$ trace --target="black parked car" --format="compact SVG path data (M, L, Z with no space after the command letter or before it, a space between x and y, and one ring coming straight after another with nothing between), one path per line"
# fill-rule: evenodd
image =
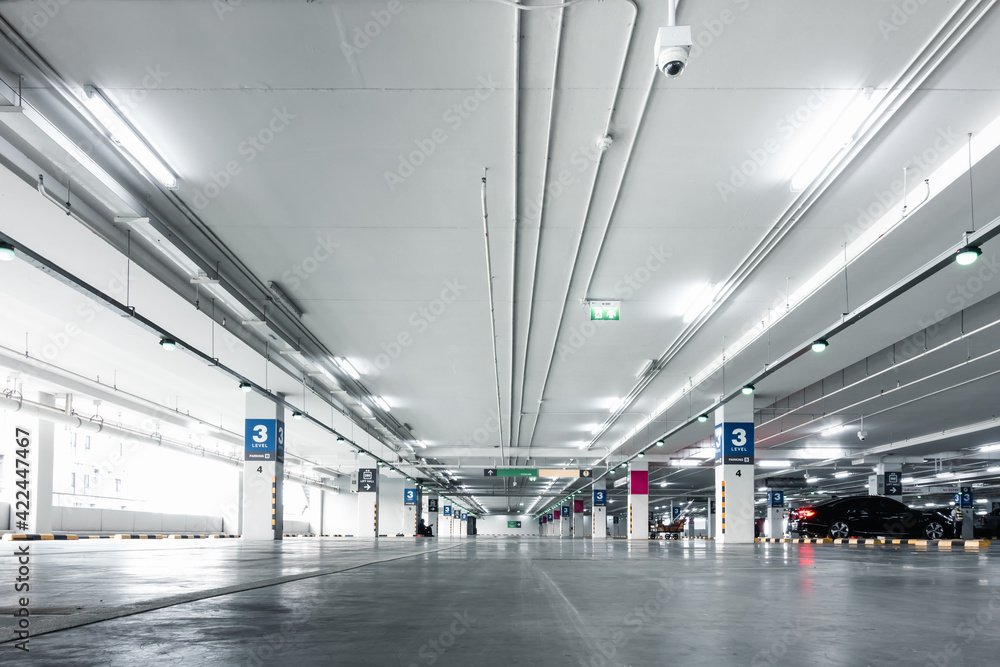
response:
M810 506L789 511L789 532L810 536L826 536L834 538L844 538L856 536L888 536L938 539L951 536L953 529L949 519L941 512L913 509L896 500L879 496L853 496L833 499Z
M976 516L975 533L976 537L987 537L1000 538L1000 508L996 508L990 513L984 516Z

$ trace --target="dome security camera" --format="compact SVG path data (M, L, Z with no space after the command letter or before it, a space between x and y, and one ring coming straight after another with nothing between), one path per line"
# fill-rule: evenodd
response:
M865 441L867 437L868 433L868 432L864 430L861 430L857 432L858 439L862 441Z
M654 50L655 63L657 68L669 78L675 78L681 75L684 71L690 55L690 50L693 44L690 26L672 26L659 28Z
M685 68L689 53L689 47L677 46L671 46L659 52L657 60L657 68L665 75L669 78L675 78L681 75Z

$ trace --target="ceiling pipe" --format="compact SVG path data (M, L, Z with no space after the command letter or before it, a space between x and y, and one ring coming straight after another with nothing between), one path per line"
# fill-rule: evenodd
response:
M515 439L512 432L510 447L516 447L520 444L521 421L523 414L528 350L530 346L534 299L537 283L537 271L539 259L546 198L547 178L549 166L554 113L562 39L562 34L565 17L565 9L560 7L558 24L556 28L555 49L551 81L551 91L546 132L544 161L542 170L538 220L538 231L535 238L527 312L526 332L521 363L521 376L517 428L517 436ZM514 369L512 357L512 374Z
M547 386L556 350L569 304L569 297L573 280L579 261L583 238L593 203L598 178L603 162L605 151L601 150L598 155L587 199L587 203L583 216L573 255L574 258L567 277L562 306L546 368L543 378L543 383L539 395L540 399L544 400ZM602 137L609 137L611 126L620 95L622 82L635 31L639 10L634 0L625 0L633 10L627 40L624 48L605 127ZM528 450L532 446L537 424L541 414L541 409L533 421L528 442ZM671 7L676 9L676 0L671 0ZM630 150L628 159L632 159ZM623 168L627 168L627 160Z
M499 362L498 358L495 307L492 264L490 249L487 198L487 171L484 167L482 179L481 194L487 280L490 317L491 339L494 362L498 433L499 437L500 457L504 459L502 407L501 400Z
M957 6L942 25L904 69L890 87L889 91L869 117L877 120L864 122L865 131L840 158L835 167L805 190L790 206L743 262L723 284L724 286L713 303L700 314L670 345L647 376L639 381L623 402L622 409L628 407L659 374L710 317L715 314L728 297L740 287L757 267L786 236L837 178L899 110L910 97L993 6L997 0L977 0L960 18L956 18L965 5ZM603 237L586 290L588 296L604 244ZM616 413L607 422L602 430L594 436L595 443L619 417ZM617 198L608 221L608 227L619 202Z

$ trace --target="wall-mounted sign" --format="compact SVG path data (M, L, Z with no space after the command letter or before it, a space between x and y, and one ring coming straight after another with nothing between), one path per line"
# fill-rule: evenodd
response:
M245 461L271 461L284 462L284 422L274 419L246 419L245 424Z
M741 464L752 465L754 461L754 423L732 422L717 425L715 429L715 460L722 458L724 464Z
M429 498L428 501L428 512L433 513L438 512L438 498Z
M590 313L590 319L593 321L601 320L602 321L618 321L620 318L620 301L589 301Z
M606 491L602 489L595 489L593 492L593 502L594 506L606 506L607 498Z

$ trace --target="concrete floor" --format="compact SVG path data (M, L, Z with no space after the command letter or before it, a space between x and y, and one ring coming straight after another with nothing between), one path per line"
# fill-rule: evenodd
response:
M709 542L645 542L478 538L459 540L298 538L275 544L244 545L239 541L30 543L32 633L30 654L0 642L0 665L327 665L430 666L527 665L562 666L740 665L963 666L1000 664L1000 554L926 551L904 548L766 544L721 547ZM9 641L12 632L16 543L4 543L0 560L0 641Z

